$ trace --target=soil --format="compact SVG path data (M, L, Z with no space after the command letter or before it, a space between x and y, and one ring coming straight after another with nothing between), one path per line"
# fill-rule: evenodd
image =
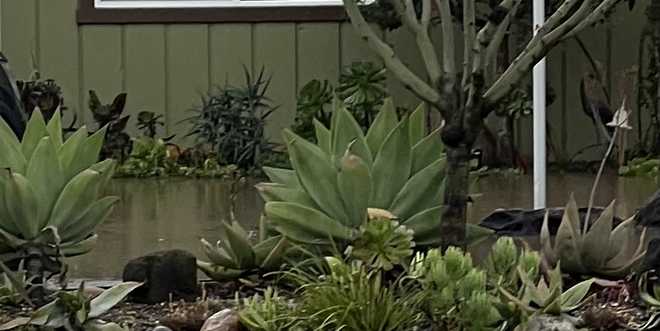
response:
M199 331L205 320L214 314L226 308L232 308L236 306L237 292L240 298L250 297L259 292L259 288L269 284L260 284L258 288L253 285L235 282L217 283L203 283L203 297L194 302L173 301L153 305L132 303L125 301L116 306L102 317L103 320L117 323L127 326L132 331L152 330L156 325L164 325L175 331ZM27 305L17 307L6 305L0 305L0 325L18 317L28 317L33 310Z

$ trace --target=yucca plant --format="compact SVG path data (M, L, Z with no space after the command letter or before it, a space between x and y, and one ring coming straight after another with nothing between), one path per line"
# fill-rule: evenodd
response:
M446 161L438 129L430 134L425 134L425 109L421 106L409 116L399 122L392 100L387 100L365 136L357 122L341 103L335 102L332 123L329 129L315 120L317 145L305 140L288 129L283 132L293 170L264 167L265 172L272 182L257 185L258 190L266 202L265 211L277 231L297 242L320 245L350 243L358 237L360 228L367 219L367 212L370 207L385 210L396 216L400 223L414 232L414 239L417 246L437 245L440 241L440 225L444 208L442 204ZM484 231L473 231L473 235L480 234Z
M60 258L83 254L91 250L97 238L93 231L108 216L118 197L101 197L102 191L112 176L116 164L112 159L96 163L104 139L105 129L100 130L90 136L84 126L64 141L62 134L60 113L56 112L47 125L40 112L35 111L29 121L21 142L4 121L0 121L0 168L4 168L0 175L0 188L4 194L0 202L0 261L16 261L25 259L29 275L41 275L46 267L43 257L56 261Z
M613 228L613 217L614 201L607 207L596 221L588 227L588 220L583 227L575 200L572 195L565 209L561 224L558 229L553 245L550 237L547 213L543 224L540 236L543 254L551 265L557 264L560 259L563 272L575 275L594 275L613 278L619 278L628 275L633 268L637 267L646 254L646 229L642 230L641 236L637 235L632 218L623 222L617 226Z
M249 233L235 220L230 223L222 221L221 239L214 245L201 238L202 246L210 262L197 261L198 268L211 278L218 281L233 280L253 274L261 275L278 269L284 261L284 258L289 247L286 239L280 235L268 237L265 220L262 216L260 220L258 239L254 243L250 239Z
M61 291L56 294L56 299L48 304L43 306L37 310L29 317L17 318L0 326L0 330L8 330L31 327L38 329L58 329L76 331L93 331L97 330L114 331L125 331L129 330L114 323L101 320L102 315L119 303L131 292L143 284L134 282L121 283L103 292L91 300L84 292L84 282L82 282L79 289L73 292Z

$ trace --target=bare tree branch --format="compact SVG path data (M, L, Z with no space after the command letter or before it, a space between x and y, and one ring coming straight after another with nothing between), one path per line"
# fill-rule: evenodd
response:
M507 15L497 28L488 47L487 47L485 56L486 60L485 63L486 67L484 70L489 81L494 79L497 56L499 50L509 29L514 16L516 15L522 0L515 0L515 2ZM508 8L504 2L501 6Z
M451 81L455 81L456 77L456 55L454 51L455 39L453 20L449 0L435 0L437 7L440 12L443 38L443 64L445 79Z
M578 2L574 0L566 0L563 4L540 29L538 34L529 42L526 48L511 64L495 83L485 92L484 97L488 104L493 104L509 93L514 86L525 76L538 61L547 55L549 51L561 41L567 33L577 33L591 24L581 24L586 21L596 23L600 17L611 10L621 0L606 0L600 3L596 10L593 12L593 1L589 0L581 1L581 7L571 13L571 10Z
M463 90L468 86L469 77L472 73L471 67L472 68L474 56L473 47L476 37L476 25L475 0L464 0L463 5L463 19L464 41L464 51L463 72L463 76L461 86Z
M572 37L576 35L581 31L588 27L588 26L592 26L598 23L598 21L604 20L606 18L606 14L617 4L622 0L605 0L585 19L580 22L571 32L566 35L563 39L567 39Z
M359 8L356 0L343 0L346 11L351 20L352 24L362 39L366 41L372 50L377 53L389 70L409 89L422 100L436 105L440 99L440 94L433 88L411 71L396 55L392 48L377 36L370 25L366 21Z

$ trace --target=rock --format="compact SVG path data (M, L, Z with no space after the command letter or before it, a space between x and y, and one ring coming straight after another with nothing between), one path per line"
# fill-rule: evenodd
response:
M539 234L542 226L546 211L549 213L548 223L551 235L555 234L561 222L565 208L549 208L547 209L528 210L518 209L497 210L482 220L479 225L492 230L498 235L515 236L535 236ZM593 207L590 218L593 222L605 209L598 207ZM579 213L583 221L586 216L587 208L579 208ZM616 216L613 224L618 225L623 221Z
M635 222L640 225L645 226L660 226L660 190L657 190L638 211L635 216Z
M577 329L573 322L565 317L559 316L541 315L531 319L528 323L524 331L577 331Z
M225 309L208 318L202 327L200 331L241 331L242 329L239 317L237 312L231 309Z
M173 300L181 300L191 301L199 296L200 290L197 281L197 269L195 256L183 250L171 250L153 253L130 261L123 270L123 281L131 281L144 282L144 285L132 292L129 296L129 300L139 303L153 304L170 300L170 295Z
M173 331L170 328L165 326L159 325L160 326L156 326L152 331Z

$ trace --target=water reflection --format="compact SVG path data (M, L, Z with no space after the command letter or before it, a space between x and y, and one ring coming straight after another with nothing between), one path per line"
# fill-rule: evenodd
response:
M123 179L113 181L108 189L113 194L120 196L122 200L108 221L98 229L100 239L96 248L88 255L72 259L70 273L72 277L95 278L119 278L123 265L130 259L157 250L178 248L188 250L199 256L203 256L198 243L200 235L212 241L216 241L220 220L228 218L229 184L219 180L191 180L179 179L157 180L132 180ZM469 216L471 222L477 222L496 208L530 208L532 203L532 180L530 176L489 176L478 183L476 190L480 195L470 209ZM631 215L657 188L657 183L647 178L625 179L607 175L602 181L595 199L597 205L604 205L613 199L617 200L617 215L624 217ZM586 206L594 175L571 175L551 176L548 180L548 206L561 206L565 204L570 193L574 193L579 204ZM248 227L253 229L263 208L263 203L251 184L247 184L237 198L237 218Z

